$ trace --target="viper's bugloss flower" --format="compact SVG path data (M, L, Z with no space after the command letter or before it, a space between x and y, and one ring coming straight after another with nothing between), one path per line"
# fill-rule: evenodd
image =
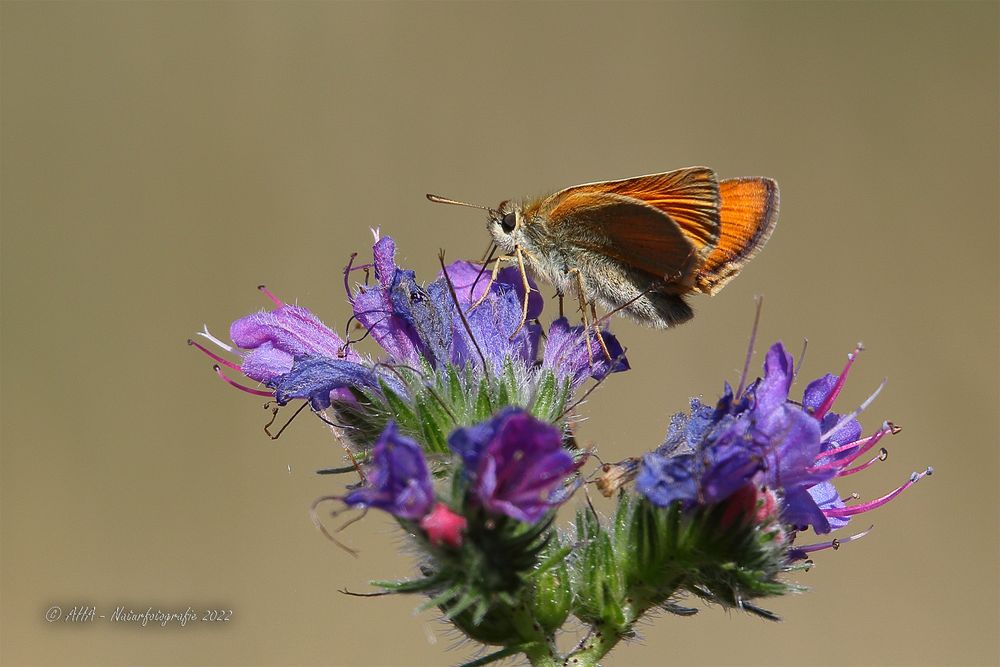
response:
M772 490L779 495L781 521L795 531L811 526L819 535L844 526L852 516L880 507L933 470L914 474L909 481L883 497L864 504L846 506L830 480L859 472L884 457L884 453L859 465L853 465L887 434L899 430L887 421L872 435L864 438L856 416L874 400L878 390L859 408L846 416L830 412L859 350L852 353L840 376L826 375L808 384L801 403L790 400L788 394L794 378L793 359L779 342L770 347L764 362L764 375L737 397L728 385L714 409L693 398L690 415L674 415L664 445L644 456L636 481L636 489L656 505L665 506L677 501L686 507L719 503L749 488Z
M413 440L400 435L394 423L390 422L374 446L372 457L373 461L366 485L349 493L343 500L349 506L379 508L402 519L419 520L428 515L435 503L431 477L421 447Z
M217 370L226 381L254 395L274 396L280 405L305 398L317 412L342 402L355 408L352 434L365 433L372 439L382 429L395 399L421 404L411 420L399 423L414 435L430 414L420 394L429 386L435 402L442 403L441 386L451 391L455 383L464 384L457 393L464 399L477 396L480 382L509 374L509 380L501 393L496 382L490 386L486 402L496 401L493 411L511 404L527 406L541 400L555 419L566 399L588 377L600 380L610 373L629 369L621 345L608 331L601 332L608 355L594 338L596 332L570 326L562 317L550 325L546 347L541 352L542 328L538 321L544 303L533 282L511 266L498 272L495 281L482 267L462 261L452 263L428 286L417 283L414 272L396 266L394 240L376 235L372 264L345 269L345 283L352 271L374 269L375 281L348 292L354 318L386 353L377 363L363 356L304 307L286 304L262 287L277 308L240 318L233 323L230 334L235 345L228 345L205 331L200 334L240 360L232 361L191 340L194 345L223 365L265 385L270 391L241 385ZM436 432L447 434L460 419L466 423L486 417L467 405L446 405L442 408L453 422L434 425ZM359 392L378 399L385 398L385 404L368 410L373 402L355 400ZM543 390L546 378L556 378L554 383ZM527 299L527 318L522 316Z
M372 384L375 375L362 365L362 358L308 309L297 305L284 303L264 286L258 287L276 306L270 311L263 310L234 321L230 328L230 337L235 345L228 345L211 334L206 327L199 335L213 343L223 350L240 358L239 363L223 357L194 341L189 342L226 368L241 372L249 378L271 388L280 387L283 381L292 371L297 359L306 366L315 366L315 360L327 359L336 362L334 372L329 374L326 393L322 394L315 387L311 394L295 395L287 389L278 389L277 393L286 401L292 398L313 398L315 403L329 405L331 398L349 399L351 394L341 389L355 383ZM244 386L224 376L217 365L220 376L234 386L248 393L265 396L275 395L275 391L265 391Z
M519 408L508 408L487 422L455 431L449 439L449 447L463 459L470 494L487 512L506 515L521 521L533 523L565 499L557 492L565 481L581 465L562 447L562 434L556 427L536 419Z
M466 518L452 511L446 504L438 502L432 511L421 519L420 526L425 531L428 541L435 546L448 546L454 548L462 547L463 535L469 523Z

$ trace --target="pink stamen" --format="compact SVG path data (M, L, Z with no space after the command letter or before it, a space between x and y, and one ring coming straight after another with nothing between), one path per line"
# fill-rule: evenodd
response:
M863 350L863 346L859 341L853 353L848 355L848 360L843 370L829 394L824 401L816 410L813 415L817 420L822 419L831 408L843 387L852 366L859 353Z
M887 421L880 430L867 438L855 441L830 450L825 451L816 456L816 460L823 460L853 448L858 450L848 457L841 458L836 460L831 460L826 463L812 467L813 472L833 468L841 468L852 462L868 451L888 433L892 431Z
M924 477L933 473L933 468L929 467L922 473L913 473L908 481L893 491L875 500L859 505L841 508L835 508L823 510L824 514L829 517L847 517L866 512L877 508L887 503Z
M273 397L274 393L247 387L236 382L224 374L219 366L215 365L213 369L220 378L232 386L240 390L253 395L265 397Z
M237 371L241 371L241 367L237 364L214 353L192 339L188 339L187 344L194 346L208 356L219 363L227 367Z
M874 526L870 526L869 528L854 535L843 538L835 538L827 542L813 544L801 547L795 549L804 553L808 553L823 550L830 548L837 550L842 545L862 538L870 533Z
M888 380L884 378L882 382L878 387L860 406L850 413L844 416L831 428L826 431L822 436L823 440L829 440L833 435L841 430L865 410L869 407L871 403L875 400L884 388Z
M285 304L273 294L266 286L262 284L257 287L259 291L260 291L278 307L281 307Z
M837 473L836 477L842 477L858 473L868 468L878 462L886 460L888 455L888 450L882 448L879 454L867 462L851 468L843 470Z

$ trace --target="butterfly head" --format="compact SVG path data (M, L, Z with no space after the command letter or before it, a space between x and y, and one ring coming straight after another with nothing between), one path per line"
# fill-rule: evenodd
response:
M500 203L496 209L490 209L487 228L499 250L506 254L513 253L515 246L524 245L524 218L522 209L512 201L508 200Z

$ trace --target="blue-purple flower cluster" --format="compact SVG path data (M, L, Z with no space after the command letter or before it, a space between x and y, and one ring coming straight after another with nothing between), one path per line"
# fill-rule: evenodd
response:
M461 473L466 491L463 497L450 500L459 510L480 509L493 516L503 515L527 523L535 523L567 497L562 487L580 466L562 446L562 434L556 427L536 419L520 408L507 408L488 422L455 431L448 440L452 451L464 464ZM432 479L420 445L413 440L400 435L394 424L389 424L374 447L372 469L366 485L345 495L344 502L349 506L379 508L401 519L420 522L431 542L445 542L454 546L461 542L453 536L454 522L444 527L437 524L441 517L436 517L433 523L423 520L447 502L435 497Z
M887 421L871 435L862 438L862 428L856 418L861 409L843 416L830 410L845 381L859 350L854 351L840 376L825 375L808 384L800 404L788 398L795 375L792 357L779 342L768 350L764 365L764 376L736 395L727 383L722 397L714 408L692 398L690 415L678 414L672 419L665 442L656 450L643 456L636 479L636 490L658 506L666 506L676 502L685 507L718 504L749 488L754 499L761 493L777 493L781 522L795 531L811 527L820 535L845 526L851 517L883 505L932 470L913 474L910 480L886 496L867 503L848 506L830 481L862 471L883 457L884 453L858 465L854 464L885 436L899 429ZM799 548L792 557L805 552Z
M620 344L612 334L602 330L603 346L592 340L594 332L556 318L543 337L541 294L512 267L499 271L494 279L479 266L463 261L451 263L429 285L418 284L414 272L396 266L394 241L376 234L372 263L344 269L345 286L355 319L384 352L376 361L358 352L353 341L345 341L303 306L286 304L262 287L276 308L237 319L229 329L233 347L203 331L202 335L240 360L234 361L191 342L218 362L216 370L228 382L254 395L273 396L280 405L299 398L321 413L332 408L334 417L371 408L371 397L387 397L373 436L361 446L367 482L342 498L348 506L379 508L422 528L431 545L459 547L469 512L535 524L576 489L571 481L585 456L573 457L565 447L561 411L542 419L530 410L545 378L550 380L548 403L554 403L552 384L558 383L565 399L587 380L629 369ZM795 374L792 356L777 342L766 354L763 377L736 392L728 385L715 407L692 399L690 413L674 415L664 444L619 470L615 490L635 476L635 491L655 506L690 509L727 503L726 523L740 510L759 524L780 524L789 535L811 526L820 535L844 527L852 516L883 505L931 471L920 473L886 496L866 503L848 505L831 481L864 470L885 454L855 463L896 427L887 421L872 434L864 437L855 411L844 416L831 411L858 351L852 354L841 375L824 375L807 385L800 403L788 398ZM439 449L418 437L433 409L411 410L426 389L443 407L447 422L437 427ZM451 455L452 492L435 492L435 470L424 457L430 452ZM264 388L245 387L221 372L222 365L260 383ZM375 281L350 289L347 281L355 271L374 272ZM466 408L451 407L434 387L449 389ZM790 559L836 542L789 549ZM485 401L467 396L485 390ZM408 431L399 427L408 410Z
M375 283L347 291L354 318L385 352L377 362L364 356L304 307L284 303L261 286L276 308L239 318L230 327L231 347L205 331L201 335L240 359L238 363L190 341L220 364L262 384L266 389L243 386L216 369L228 383L254 395L273 396L280 405L296 399L307 400L314 412L356 406L358 389L406 399L416 391L399 369L415 372L422 382L433 385L436 377L471 377L474 382L510 371L516 386L502 396L486 420L461 428L453 423L446 443L461 466L460 473L467 491L465 498L439 499L435 494L423 444L401 432L392 414L368 451L368 483L343 497L348 506L380 508L403 520L421 523L432 543L458 545L461 522L449 507L470 503L491 515L502 515L533 524L569 495L562 487L580 464L564 449L562 430L529 414L517 398L536 395L539 379L549 375L570 395L586 380L629 369L621 346L610 332L600 331L609 355L591 338L595 334L560 317L551 323L542 345L542 298L531 281L527 292L516 268L502 269L494 279L480 267L460 260L444 268L436 280L425 286L417 282L414 272L396 266L394 240L376 235L372 264L345 268L345 286L352 271L374 271ZM527 319L523 318L523 300L527 300Z
M374 263L345 269L345 278L351 271L374 270L376 282L348 292L354 318L386 352L377 364L360 354L304 307L284 303L262 287L277 308L249 315L234 322L229 332L235 348L204 332L200 334L228 352L241 356L241 363L235 363L192 341L219 363L267 386L272 392L235 385L258 395L274 395L280 405L299 398L309 400L314 410L324 410L337 400L351 401L350 388L377 388L383 383L400 395L408 393L392 367L425 368L441 373L447 366L498 375L508 363L517 368L519 380L527 383L549 370L573 392L588 378L600 379L608 374L629 369L618 339L605 330L602 334L608 355L590 338L593 334L560 318L551 323L541 355L542 326L538 323L543 300L532 282L526 294L520 275L514 267L503 268L493 281L480 267L465 261L452 262L436 280L425 286L418 284L413 271L399 268L395 262L395 245L391 237L381 237L373 245ZM527 318L522 318L522 301L527 299Z

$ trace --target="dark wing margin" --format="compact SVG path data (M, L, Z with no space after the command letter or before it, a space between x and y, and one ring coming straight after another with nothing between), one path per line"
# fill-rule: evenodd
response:
M751 177L723 180L719 186L721 203L720 208L720 231L718 241L699 269L695 285L699 292L714 294L721 290L763 246L769 238L777 223L779 204L779 194L777 182L766 178Z

